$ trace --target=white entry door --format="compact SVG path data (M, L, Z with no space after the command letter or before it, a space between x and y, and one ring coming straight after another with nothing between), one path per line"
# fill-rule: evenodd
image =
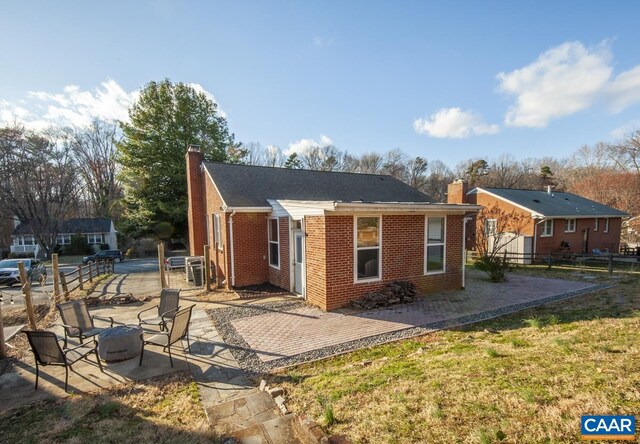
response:
M304 269L304 233L301 231L294 231L294 276L295 280L294 291L299 294L304 294L304 281L303 277Z

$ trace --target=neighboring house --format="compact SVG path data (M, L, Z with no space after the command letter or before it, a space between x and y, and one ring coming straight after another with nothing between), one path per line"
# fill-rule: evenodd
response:
M75 218L61 222L58 227L57 244L63 247L70 244L71 236L78 234L86 237L88 243L93 249L97 251L101 244L108 244L110 249L117 249L117 237L115 228L112 220L108 218ZM13 241L11 248L11 253L33 253L35 257L41 256L41 250L31 228L27 224L16 221L14 230L11 236Z
M464 218L478 210L477 206L430 203L428 197L391 176L328 172L204 162L199 148L191 146L187 152L188 210L190 254L202 256L205 244L209 245L213 274L229 288L260 284L268 282L297 294L325 310L335 309L397 280L412 281L424 293L464 288L463 237Z
M551 191L548 187L546 191L477 187L467 192L465 181L457 181L449 185L448 203L471 203L487 207L497 205L504 211L509 213L513 211L527 217L527 223L518 239L507 246L507 251L517 253L545 254L558 252L591 253L595 250L619 252L622 220L627 214L621 211L571 193ZM477 227L477 229L491 230L491 227Z

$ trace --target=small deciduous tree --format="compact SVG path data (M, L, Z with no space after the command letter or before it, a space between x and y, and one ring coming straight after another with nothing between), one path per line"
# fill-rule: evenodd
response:
M515 211L506 211L496 204L481 209L476 218L476 249L479 255L476 265L479 269L487 273L493 282L500 282L506 280L506 274L510 268L509 259L506 254L508 246L520 237L530 222L530 218L524 213Z

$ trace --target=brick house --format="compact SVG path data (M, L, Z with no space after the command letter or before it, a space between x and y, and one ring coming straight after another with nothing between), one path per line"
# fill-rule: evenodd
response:
M619 252L622 220L627 214L621 211L571 193L551 191L550 187L545 190L531 190L479 187L467 192L466 182L458 180L448 186L448 203L471 203L486 207L496 206L507 212L514 212L524 215L528 220L518 240L509 245L509 252L522 253L545 254L570 251L574 253L591 254L594 250ZM473 245L472 233L475 229L468 227L467 247ZM489 229L491 227L477 227L477 229Z
M268 282L296 294L325 310L335 309L384 286L394 280L412 280L423 293L464 288L463 238L464 219L478 210L475 205L430 203L428 197L391 176L313 171L205 162L198 147L191 146L187 152L188 214L190 254L201 256L208 245L213 277L228 288L240 287Z

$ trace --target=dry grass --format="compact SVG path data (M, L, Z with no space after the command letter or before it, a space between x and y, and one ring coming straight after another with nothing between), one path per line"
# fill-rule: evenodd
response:
M329 399L336 419L327 431L346 435L355 442L377 442L484 443L495 442L540 443L579 442L580 416L584 414L637 414L640 408L640 283L637 276L617 280L618 287L586 296L525 311L461 329L435 333L413 340L405 340L294 368L275 378L283 380L293 411L311 413L321 424L324 412L323 407ZM526 272L551 277L566 277L566 271L530 270ZM497 335L483 331L486 327L498 330Z
M13 443L60 442L79 443L89 442L94 443L134 442L141 443L178 443L215 442L216 438L209 430L207 420L199 400L197 386L186 371L151 379L146 381L116 386L98 393L75 395L65 400L50 401L6 412L0 415L0 442Z

